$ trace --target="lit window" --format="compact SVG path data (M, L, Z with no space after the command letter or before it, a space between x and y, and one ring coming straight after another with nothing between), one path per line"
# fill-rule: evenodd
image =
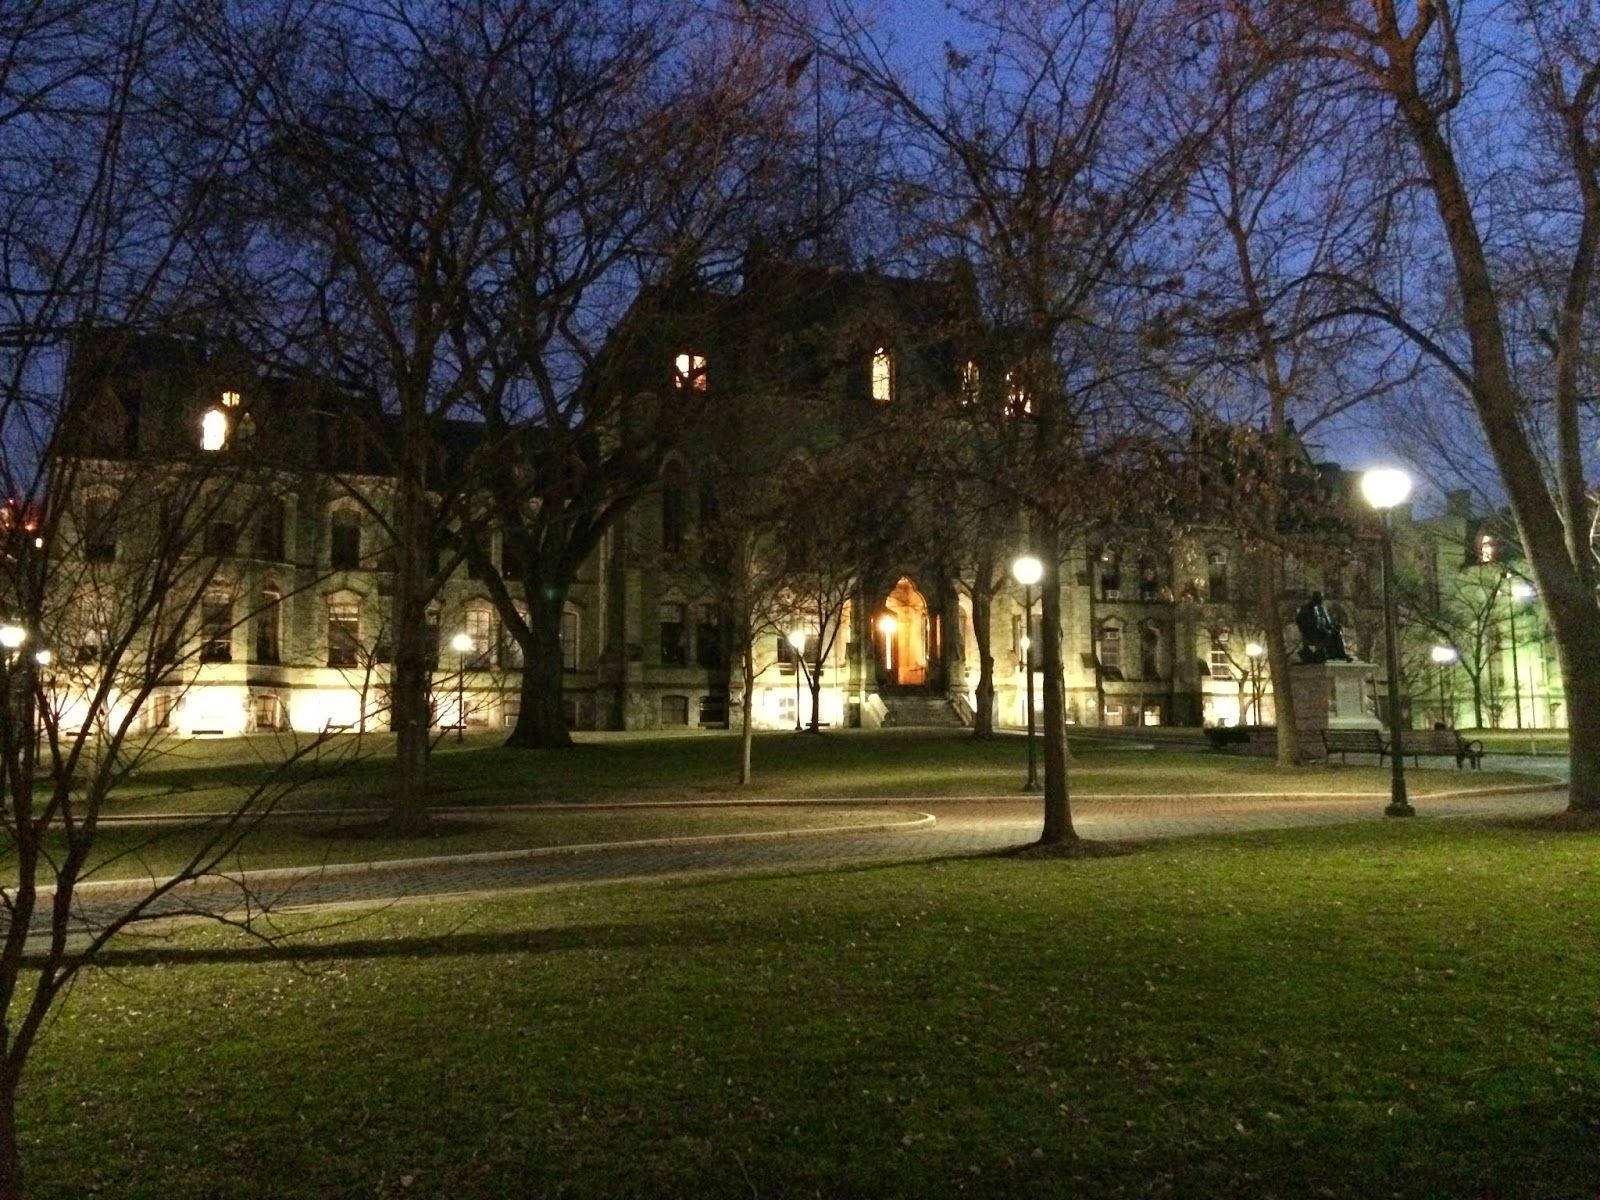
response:
M887 348L879 347L873 351L871 374L871 393L873 401L880 403L888 403L893 397L893 356Z
M1016 372L1007 372L1006 379L1007 411L1014 415L1032 415L1033 405L1031 397L1016 376Z
M976 405L980 398L980 376L979 369L976 363L968 360L963 367L961 383L961 400L964 405Z
M676 386L679 390L705 391L707 387L707 359L702 355L691 352L678 353L675 360Z
M1212 637L1210 647L1209 672L1212 679L1229 680L1233 678L1232 666L1228 651L1226 634Z
M464 665L470 669L484 670L489 667L493 637L492 632L493 624L491 611L486 606L473 606L465 612L465 631L472 645Z
M1478 538L1478 563L1490 563L1495 561L1496 553L1495 539L1492 535L1484 534Z
M353 667L357 665L360 651L359 620L360 610L358 602L342 601L330 601L328 608L328 667Z
M203 415L201 423L201 450L208 452L217 452L223 449L227 440L228 424L226 416L221 409L213 408L207 410Z
M240 394L236 391L222 391L220 399L224 408L235 408L239 406L240 402Z

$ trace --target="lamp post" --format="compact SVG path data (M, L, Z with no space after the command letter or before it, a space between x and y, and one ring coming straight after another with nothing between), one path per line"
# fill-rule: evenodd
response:
M473 648L472 637L464 631L454 634L451 640L451 647L458 653L457 722L457 738L458 744L464 740L465 717L464 694L465 654Z
M1518 605L1534 596L1534 590L1528 582L1519 578L1512 580L1509 591L1510 633L1515 714L1515 723L1518 730L1523 729L1523 724L1516 626L1516 618ZM1509 578L1512 573L1508 570L1506 574Z
M1023 665L1026 676L1027 754L1027 774L1023 791L1039 791L1035 725L1035 703L1031 644L1033 588L1043 576L1043 563L1034 555L1021 555L1012 564L1013 578L1024 587L1025 617L1025 633L1023 639Z
M896 682L891 673L894 671L893 640L898 628L898 619L891 613L886 613L877 621L877 627L884 638L885 655L884 666L885 672L891 675L891 683Z
M1361 479L1361 489L1366 502L1380 513L1382 521L1382 566L1385 621L1386 660L1388 680L1391 774L1391 801L1385 809L1386 816L1414 816L1415 809L1408 803L1403 762L1403 733L1400 712L1401 682L1398 641L1398 620L1394 583L1392 511L1410 495L1412 481L1404 471L1393 468L1373 468L1364 473Z
M1439 691L1440 719L1448 727L1454 727L1454 712L1447 708L1445 685L1445 673L1447 668L1456 662L1459 656L1457 650L1452 646L1440 644L1433 646L1430 652L1431 661L1435 664Z
M4 648L6 661L8 666L15 653L26 641L27 635L26 631L22 626L13 624L0 625L0 648Z
M804 649L806 638L805 631L795 628L788 633L787 640L794 653L796 661L795 678L795 732L802 732L802 725L800 713L801 675L804 668Z
M1260 675L1261 659L1266 653L1264 646L1254 641L1248 641L1245 647L1245 652L1250 664L1251 689L1254 724L1258 726L1262 724L1260 710L1261 688Z

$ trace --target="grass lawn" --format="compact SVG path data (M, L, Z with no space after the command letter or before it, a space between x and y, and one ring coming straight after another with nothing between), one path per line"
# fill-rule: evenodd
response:
M1466 738L1483 741L1487 754L1525 754L1531 753L1565 755L1569 748L1569 736L1566 730L1553 730L1523 731L1500 729L1496 730L1470 730L1463 733Z
M277 957L221 930L186 928L168 946L130 946L116 972L83 978L30 1068L21 1129L37 1197L642 1196L1392 1196L1593 1197L1600 1186L1600 1053L1596 1053L1595 931L1600 925L1600 836L1419 820L1159 844L1124 857L1072 860L985 859L793 877L610 887L398 908L305 935L296 958Z
M432 836L409 838L375 835L368 821L352 830L350 821L274 821L255 828L223 866L231 870L368 861L653 838L793 830L911 820L914 814L907 808L784 808L731 807L713 810L575 811L494 814L442 823ZM203 823L151 827L101 826L91 856L94 878L107 879L170 873L187 864L208 835ZM55 853L65 853L64 838L56 837Z
M448 740L435 751L430 771L432 793L439 804L508 803L551 801L722 799L745 797L913 797L1014 793L1023 773L1024 741L1016 736L979 743L960 733L834 731L818 737L776 732L758 737L755 754L756 787L742 791L735 784L738 743L734 735L699 734L681 737L587 736L574 748L558 751L512 751L493 738L470 739L461 747ZM1071 787L1080 792L1139 793L1384 791L1388 772L1374 766L1312 767L1281 771L1269 762L1198 751L1149 750L1133 743L1086 740L1077 747ZM238 788L253 785L288 743L269 737L215 742L173 741L171 753L147 766L112 806L115 812L211 811L234 803ZM380 734L364 739L361 759L331 768L308 763L305 783L287 803L298 808L383 803L388 788L392 739ZM1526 781L1528 777L1493 771L1462 773L1448 767L1410 771L1416 794L1468 785ZM342 740L329 757L348 757L349 743Z

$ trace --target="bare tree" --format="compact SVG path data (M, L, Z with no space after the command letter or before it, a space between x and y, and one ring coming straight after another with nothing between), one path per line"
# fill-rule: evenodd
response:
M189 907L185 886L218 870L258 822L305 777L322 744L316 737L295 747L205 828L183 865L87 903L81 885L109 864L99 847L100 822L122 781L163 748L159 707L182 694L199 659L236 634L241 606L218 569L232 551L218 535L267 493L268 483L241 438L245 413L230 412L199 446L187 416L175 428L188 452L174 459L153 418L140 425L120 389L132 374L122 354L135 339L187 327L199 296L193 239L210 219L242 137L240 122L221 121L211 144L188 141L171 119L178 82L192 64L194 28L178 6L47 2L0 9L0 273L0 489L0 622L9 628L0 657L0 834L12 873L0 885L5 924L0 953L0 1198L22 1196L24 1175L16 1122L27 1063L46 1022L79 974L122 929Z
M1600 611L1593 537L1594 504L1587 488L1585 417L1595 390L1587 348L1593 320L1593 282L1600 239L1600 21L1588 4L1561 1L1476 7L1428 0L1403 8L1389 0L1334 6L1292 0L1234 1L1233 10L1267 62L1282 63L1309 58L1333 64L1385 109L1385 121L1420 169L1415 192L1429 211L1394 231L1409 238L1391 250L1392 268L1377 280L1347 280L1353 298L1346 308L1383 319L1466 399L1507 497L1560 650L1571 730L1569 807L1574 811L1600 811L1600 678L1589 668L1600 653ZM1530 302L1523 265L1537 261L1539 289ZM1486 120L1494 123L1494 138L1476 135ZM1495 146L1516 147L1509 157L1492 153Z
M1174 10L1151 0L1118 0L1113 3L999 4L970 13L975 41L950 49L944 70L932 80L907 73L848 10L835 10L842 32L838 54L891 113L911 169L902 184L929 218L934 244L971 261L983 315L1008 343L986 383L992 413L1012 417L1015 431L997 439L1009 451L991 463L1028 519L1030 548L1045 564L1041 584L1045 751L1044 842L1075 841L1068 799L1061 623L1061 564L1076 534L1106 514L1089 501L1118 495L1105 484L1117 460L1141 455L1151 416L1130 376L1140 370L1137 336L1168 291L1164 251L1143 236L1172 210L1208 123L1204 88L1194 87L1187 40L1167 23ZM1155 113L1179 110L1170 89L1187 90L1189 119L1180 126L1155 120Z

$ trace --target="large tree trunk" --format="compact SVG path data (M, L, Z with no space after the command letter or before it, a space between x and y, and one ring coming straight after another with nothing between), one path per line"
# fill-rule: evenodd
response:
M424 416L415 401L406 405L400 466L395 497L396 590L393 602L394 644L395 655L391 680L391 719L396 738L396 779L390 822L400 833L415 833L427 820L427 760L429 745L429 697L433 656L437 648L428 645L430 633L427 621L429 532L426 521L425 464L427 433Z
M505 744L514 748L563 748L573 745L563 711L564 670L560 637L564 592L552 598L539 588L527 587L529 641L521 645L523 660L518 718Z
M1280 766L1294 766L1302 762L1290 674L1291 662L1285 636L1277 557L1270 552L1262 551L1259 555L1256 573L1258 596L1275 706L1277 761ZM1261 724L1259 710L1256 715L1256 723Z
M753 721L752 716L753 688L755 675L753 637L747 628L742 639L741 666L743 685L743 702L741 708L741 754L739 783L747 786L752 782L753 758Z
M17 1096L17 1076L9 1069L0 1074L0 1200L21 1200L24 1195L22 1159L16 1124Z
M991 563L986 560L979 563L972 587L972 622L980 669L979 679L976 687L972 736L978 739L989 739L994 737L994 660L992 652L992 634L993 572Z
M1065 731L1064 677L1062 661L1060 539L1055 523L1040 519L1034 543L1044 567L1041 583L1041 639L1043 682L1044 820L1041 843L1061 844L1077 840L1071 817L1068 781L1068 759Z

